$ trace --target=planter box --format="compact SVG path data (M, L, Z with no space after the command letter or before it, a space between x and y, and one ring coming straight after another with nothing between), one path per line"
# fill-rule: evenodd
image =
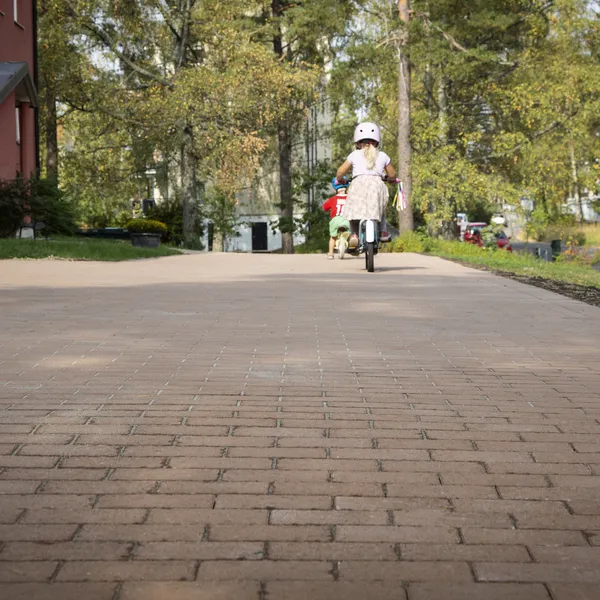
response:
M149 233L132 233L131 236L132 245L136 247L153 248L159 247L160 245L161 234Z

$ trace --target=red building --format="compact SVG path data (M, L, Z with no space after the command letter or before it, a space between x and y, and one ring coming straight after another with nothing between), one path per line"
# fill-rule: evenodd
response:
M26 177L36 173L37 165L37 121L36 116L37 98L35 82L36 76L36 29L37 21L35 0L0 0L0 179L12 179L19 173Z

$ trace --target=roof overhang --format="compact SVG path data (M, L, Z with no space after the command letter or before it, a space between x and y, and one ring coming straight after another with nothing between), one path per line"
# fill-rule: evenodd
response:
M33 107L38 107L38 98L33 80L27 62L0 62L0 105L14 91L18 102L28 102Z

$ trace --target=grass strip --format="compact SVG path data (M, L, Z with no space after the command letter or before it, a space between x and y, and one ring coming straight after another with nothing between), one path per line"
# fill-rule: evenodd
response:
M488 270L563 282L600 289L600 272L590 266L565 261L547 262L525 253L509 252L502 250L480 248L476 246L462 242L438 240L425 237L411 232L395 239L391 248L391 252L415 252L432 255L478 267L484 267Z
M0 240L0 259L37 259L52 258L83 261L120 261L168 256L180 254L178 250L162 245L157 248L139 248L132 246L129 241L68 238L47 240L41 239L34 240L6 238Z

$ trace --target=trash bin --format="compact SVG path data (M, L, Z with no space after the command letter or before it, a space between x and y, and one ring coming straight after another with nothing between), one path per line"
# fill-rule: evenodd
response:
M553 240L551 241L552 261L556 261L557 257L561 254L562 250L562 242L559 238L558 240Z

